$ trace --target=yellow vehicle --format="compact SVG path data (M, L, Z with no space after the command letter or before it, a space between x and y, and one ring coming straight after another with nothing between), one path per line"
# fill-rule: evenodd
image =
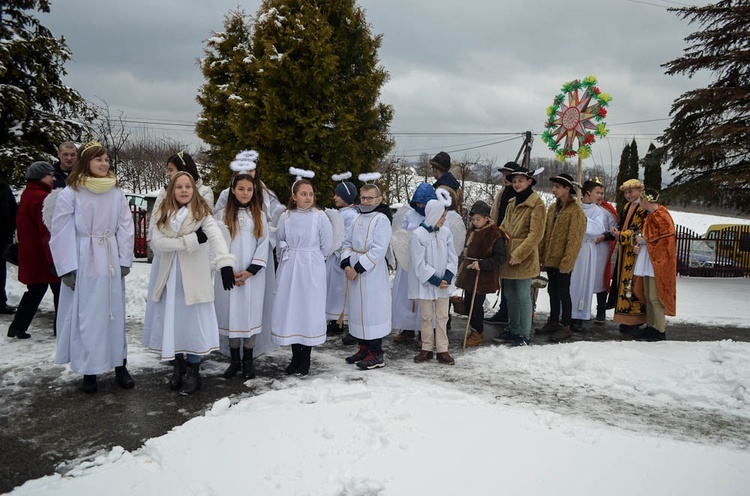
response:
M746 224L717 224L709 226L707 231L705 237L710 247L715 250L718 258L731 262L733 266L744 269L750 269L750 225Z

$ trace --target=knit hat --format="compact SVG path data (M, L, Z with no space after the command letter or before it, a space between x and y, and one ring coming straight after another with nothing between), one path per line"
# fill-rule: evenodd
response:
M483 216L485 217L490 216L491 209L489 205L485 202L480 200L475 202L472 206L469 214L470 216L477 215Z
M448 172L451 167L451 160L449 154L441 150L434 158L430 160L429 164L433 167L438 169L443 172Z
M439 200L431 200L426 203L425 209L425 217L424 224L430 227L435 227L435 224L439 221L446 209L445 205Z
M356 187L353 183L346 181L342 181L335 186L334 193L349 205L351 205L355 203L357 191Z
M28 167L24 178L28 181L37 181L42 179L50 173L54 172L53 166L47 162L42 161L38 161L33 163Z
M563 186L570 188L571 192L574 193L576 192L576 188L580 186L573 180L572 176L566 173L562 173L557 176L550 178L550 181L560 184Z

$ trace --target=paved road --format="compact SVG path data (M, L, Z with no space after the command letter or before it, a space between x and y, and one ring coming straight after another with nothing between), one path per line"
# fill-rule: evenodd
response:
M28 480L57 472L63 473L84 458L104 453L117 444L130 451L139 448L145 440L162 435L191 418L200 415L218 399L227 396L235 401L276 388L280 381L300 381L282 373L289 356L284 350L256 360L258 378L245 384L241 378L226 380L220 376L227 360L217 355L206 362L202 389L191 397L181 397L165 386L171 368L162 365L140 370L135 376L137 389L125 391L116 386L112 373L105 375L100 382L100 393L88 396L77 390L78 382L61 384L60 378L41 365L21 383L12 388L0 387L0 415L4 427L0 432L0 493L6 492ZM509 404L516 402L535 404L565 414L586 414L588 418L605 423L613 422L612 412L621 412L617 422L618 427L636 430L647 423L650 428L678 438L706 437L715 442L738 437L750 440L750 421L718 415L711 411L681 411L679 405L665 407L668 411L650 411L648 419L638 419L644 413L639 405L594 396L580 390L552 390L546 385L526 382L520 377L484 378L478 373L476 384L466 385L480 393L495 394L498 402ZM670 340L693 341L727 339L750 342L750 329L709 327L690 325L671 325L667 332ZM388 338L385 344L389 368L412 374L416 368L409 365L416 349L413 344L396 345ZM603 341L629 339L620 335L615 324L610 322L605 325L590 324L586 332L574 335L573 340ZM320 366L314 367L313 374L325 374L327 368L349 352L336 337L314 352L335 356L335 360L319 360ZM466 320L454 317L452 330L449 334L453 350L460 346ZM447 366L440 380L454 381ZM51 322L51 314L41 314L38 323ZM0 329L6 329L9 319L1 318ZM539 327L547 316L539 315L535 322ZM584 408L589 403L597 408ZM128 326L139 327L134 321Z

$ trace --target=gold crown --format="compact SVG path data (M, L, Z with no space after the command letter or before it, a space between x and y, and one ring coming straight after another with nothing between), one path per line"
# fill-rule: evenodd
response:
M85 144L81 152L82 155L84 153L88 150L95 147L102 147L101 143L98 143L100 142L94 140L89 142Z
M601 186L603 185L603 184L599 177L595 177L592 181Z

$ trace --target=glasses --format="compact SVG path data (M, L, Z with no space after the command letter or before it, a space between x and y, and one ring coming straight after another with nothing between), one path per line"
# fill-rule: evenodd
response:
M379 197L369 196L361 196L360 199L364 202L368 202L376 200Z
M55 176L55 172L50 172L46 175L51 176L55 177L53 176Z

